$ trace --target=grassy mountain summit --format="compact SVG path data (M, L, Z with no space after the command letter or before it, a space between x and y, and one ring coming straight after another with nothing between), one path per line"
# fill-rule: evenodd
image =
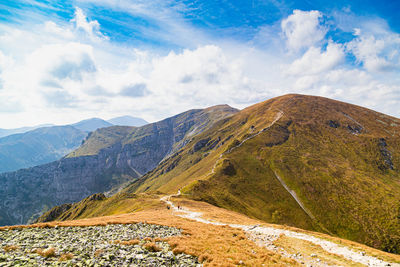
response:
M211 128L195 137L191 144L178 151L152 171L130 185L125 191L129 193L159 191L167 193L176 192L180 187L187 197L208 202L217 206L233 210L269 222L284 224L330 233L338 236L357 241L392 252L400 253L400 147L399 130L400 120L365 108L320 97L297 95L286 95L251 106L228 118L220 121Z
M320 97L291 94L271 99L238 112L226 106L218 106L203 110L193 110L157 123L138 128L109 127L93 133L79 149L69 155L69 159L79 159L103 153L103 157L116 158L125 164L115 163L107 175L114 174L127 166L144 175L133 180L119 193L111 197L93 201L89 199L53 212L51 219L72 219L121 213L139 208L132 199L144 193L155 193L174 194L180 189L185 197L203 201L265 221L318 231L353 240L391 252L400 253L400 142L398 129L400 120L362 107ZM118 153L110 157L110 146L118 148Z

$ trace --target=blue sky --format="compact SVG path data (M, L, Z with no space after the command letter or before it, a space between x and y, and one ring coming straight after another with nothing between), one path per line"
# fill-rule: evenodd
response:
M0 2L0 102L0 129L44 123L64 124L90 117L108 118L127 114L155 121L191 108L199 108L225 103L241 108L272 97L288 93L300 93L325 96L361 105L395 116L400 117L400 36L399 1L343 1L307 0L303 1L256 0L250 1L211 1L207 0L189 1L147 0L133 1L91 0L57 1L20 0Z

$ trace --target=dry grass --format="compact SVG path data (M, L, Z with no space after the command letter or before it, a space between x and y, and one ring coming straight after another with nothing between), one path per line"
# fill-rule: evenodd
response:
M192 200L180 197L174 197L170 199L177 205L179 205L194 211L202 212L202 217L211 221L219 221L219 222L249 225L253 225L258 224L262 226L271 227L293 231L311 235L333 242L337 244L347 246L356 251L362 251L371 256L376 257L382 260L391 262L400 263L400 255L389 253L352 241L317 232L310 231L288 226L284 225L270 224L260 220L250 218L242 214L213 206L205 202L197 201Z
M65 261L70 260L75 256L71 253L64 253L66 254L61 254L59 258L59 261Z
M7 245L3 247L4 251L7 252L14 251L20 248L18 247L20 246L11 245Z
M40 248L35 250L36 253L43 257L47 258L54 257L56 256L56 252L55 248L49 247L51 248L44 249L40 249Z
M296 265L297 263L293 260L285 258L264 248L258 246L247 238L243 231L226 226L221 226L209 225L178 217L174 215L172 210L167 210L163 204L158 207L134 213L60 222L54 222L22 226L0 227L1 230L31 227L80 226L89 226L98 225L103 226L116 223L127 224L142 222L152 224L164 225L179 228L183 230L183 235L161 240L168 242L172 248L174 254L187 253L198 257L203 262L205 266L233 266L237 265L252 266L269 266ZM247 224L250 225L258 224L265 226L280 228L308 234L357 249L364 251L369 255L377 257L387 261L396 262L400 262L400 255L396 255L380 251L354 242L333 237L323 234L280 225L273 225L257 220L249 218L241 214L216 207L206 203L179 198L173 198L174 203L194 211L199 211L203 212L203 217L213 220L229 223ZM148 242L157 242L160 240L148 238ZM96 251L95 256L101 255L102 251ZM302 244L302 249L307 248L308 244ZM129 241L118 241L122 244ZM308 249L318 249L310 247ZM292 246L299 245L298 243ZM332 256L327 255L328 258Z
M335 254L330 253L326 251L320 246L313 243L309 241L302 240L286 236L287 235L281 235L274 243L276 246L284 248L288 253L295 254L300 252L305 259L310 260L314 260L313 254L323 262L329 265L340 266L364 266L364 265L350 261L343 257Z
M104 250L103 249L99 249L95 251L94 254L95 257L99 257L103 254Z
M55 222L25 226L2 227L9 229L32 227L53 227L57 225L58 227L71 226L89 226L116 223L128 224L142 222L146 223L163 225L180 228L185 232L185 235L170 238L166 241L174 248L175 253L182 252L196 256L200 258L204 261L205 266L234 266L241 262L247 266L262 266L262 264L269 266L296 265L295 261L289 259L283 258L279 255L258 246L247 238L243 238L244 234L242 231L228 227L224 227L212 225L207 225L178 217L172 214L172 211L162 207L150 210L127 214L99 217L95 218L60 222Z
M161 249L156 243L152 242L148 243L147 242L144 246L145 249L151 252L157 252L161 251Z
M248 225L261 224L261 223L265 224L265 222L255 219L250 218L240 213L228 210L214 206L205 202L199 201L195 201L190 199L179 197L172 197L171 201L176 205L190 209L191 211L202 212L202 218L212 221L216 221L224 223L235 224L243 224Z

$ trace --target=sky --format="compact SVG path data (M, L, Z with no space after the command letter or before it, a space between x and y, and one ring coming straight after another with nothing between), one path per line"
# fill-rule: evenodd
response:
M323 96L359 105L400 118L400 1L384 0L327 1L319 0L194 0L67 0L63 1L41 0L1 0L0 5L0 129L43 124L66 124L93 117L106 119L124 115L140 117L152 122L195 108L202 108L219 104L227 104L240 109L264 100L289 93L296 93Z

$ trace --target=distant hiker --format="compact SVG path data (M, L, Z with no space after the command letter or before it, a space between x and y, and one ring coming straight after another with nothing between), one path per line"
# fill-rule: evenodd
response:
M182 194L181 193L181 189L178 190L178 195Z
M170 208L170 206L168 204L167 207L168 211Z
M180 210L180 206L178 204L178 210Z

